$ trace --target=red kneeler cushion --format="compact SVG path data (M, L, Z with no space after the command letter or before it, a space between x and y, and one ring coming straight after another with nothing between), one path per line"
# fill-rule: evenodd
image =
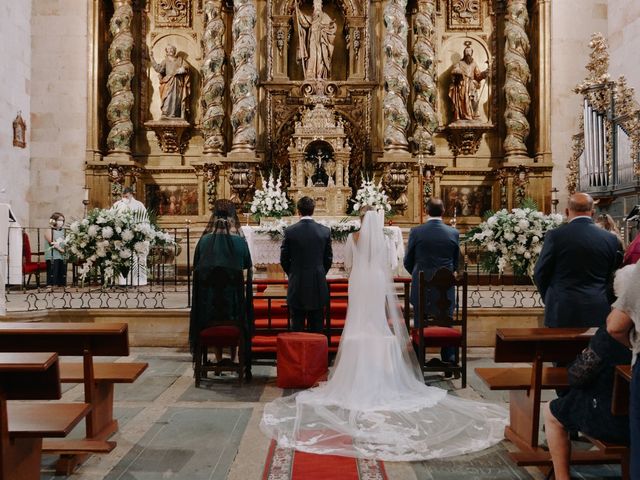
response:
M325 375L328 369L328 346L327 337L321 334L298 332L290 332L277 335L277 387L282 388L307 388L313 386L319 379Z
M430 347L459 346L462 340L462 333L457 329L446 327L435 326L433 327L425 327L423 330L425 346ZM419 344L419 329L413 328L411 332L413 342L417 345Z
M201 331L199 336L200 344L208 346L217 347L237 346L239 342L240 332L238 328L234 326L229 325L227 326L215 326L207 328Z

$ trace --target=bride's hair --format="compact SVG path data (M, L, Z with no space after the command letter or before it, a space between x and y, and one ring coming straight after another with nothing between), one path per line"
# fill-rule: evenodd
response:
M359 215L361 222L364 218L365 214L369 211L375 211L375 209L373 206L369 205L363 205L359 210Z

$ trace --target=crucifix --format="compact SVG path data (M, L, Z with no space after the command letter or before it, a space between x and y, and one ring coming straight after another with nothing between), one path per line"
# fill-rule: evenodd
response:
M319 150L314 158L317 159L317 168L319 174L321 168L322 168L323 157L320 151Z

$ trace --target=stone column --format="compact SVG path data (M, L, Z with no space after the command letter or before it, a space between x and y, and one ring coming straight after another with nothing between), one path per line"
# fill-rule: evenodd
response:
M110 31L113 37L108 52L108 59L111 66L111 71L107 80L107 84L111 97L110 101L107 107L107 118L110 128L107 139L107 146L109 154L130 154L130 144L133 133L133 124L131 120L131 112L134 102L134 96L131 90L131 81L134 75L134 66L131 60L131 53L133 46L133 39L131 31L131 24L133 17L132 0L114 0L114 13L110 21Z
M435 22L435 0L419 0L418 5L418 11L414 20L414 36L413 59L414 67L413 82L414 94L413 113L415 124L413 136L413 141L418 149L414 153L423 154L435 154L435 146L433 140L433 136L438 124L435 109L437 94L435 67L436 56L434 46Z
M224 41L225 26L221 17L222 7L220 0L205 0L204 8L205 26L203 37L204 59L201 68L202 79L202 97L203 107L202 130L204 141L203 151L204 155L224 153L224 137L223 133L224 109L224 62L225 58Z
M396 150L408 151L407 133L410 121L406 105L409 92L409 88L406 70L408 62L407 41L408 26L406 16L407 0L387 0L384 10L384 15L385 34L383 44L384 64L383 68L384 86L383 112L384 124L384 147L386 151Z
M537 86L533 89L537 91L536 100L536 114L537 122L536 126L535 157L538 163L546 162L551 163L551 85L551 11L550 0L538 0L537 5L537 42L537 67L539 72Z
M256 87L258 75L256 65L256 52L257 48L255 28L256 20L256 8L254 0L234 0L234 16L232 25L233 45L231 56L231 61L234 71L231 83L231 95L232 105L231 122L233 133L232 152L244 152L251 153L255 152L256 132L254 121L257 107L256 92Z
M505 23L505 48L504 52L505 80L504 88L506 105L504 114L506 129L506 137L504 141L504 149L505 157L516 156L527 156L527 149L525 143L530 131L530 127L527 117L531 100L527 89L531 76L527 58L530 48L530 43L527 35L526 28L529 20L526 0L507 0Z

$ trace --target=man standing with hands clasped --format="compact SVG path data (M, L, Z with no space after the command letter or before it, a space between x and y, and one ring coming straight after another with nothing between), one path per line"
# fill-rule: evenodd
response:
M330 229L315 222L312 217L315 207L314 199L304 196L297 202L297 210L301 217L299 222L287 228L284 233L284 238L281 248L280 264L288 276L287 299L291 317L293 331L303 331L305 319L308 323L308 330L312 332L321 332L323 326L324 308L328 306L329 298L329 289L325 276L331 267L333 258L331 242Z
M545 327L599 327L604 325L611 308L613 274L623 260L617 237L594 224L592 217L593 213L593 198L586 193L576 193L570 197L567 211L568 223L546 233L542 250L534 270L534 281L545 303L544 322Z

